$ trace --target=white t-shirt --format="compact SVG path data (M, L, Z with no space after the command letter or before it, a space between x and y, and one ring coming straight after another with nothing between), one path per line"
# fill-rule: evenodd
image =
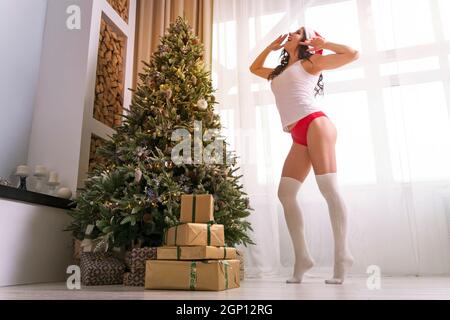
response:
M299 60L289 66L280 74L271 80L271 89L274 94L278 110L280 115L283 131L289 132L288 126L296 122L302 118L314 112L321 111L316 105L316 100L314 96L314 89L317 84L318 79L320 75L312 75L306 71L301 63L302 60Z

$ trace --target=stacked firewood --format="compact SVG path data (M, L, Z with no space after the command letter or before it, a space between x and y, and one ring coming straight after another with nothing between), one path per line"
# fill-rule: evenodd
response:
M104 158L96 154L96 150L103 144L104 140L92 134L91 139L90 151L89 160L89 172L92 172L95 166L97 165L105 162Z
M107 0L108 2L123 19L127 22L128 22L129 0Z
M95 91L94 114L94 118L108 126L113 127L121 124L123 108L123 89L124 40L120 37L102 19L99 47L97 69L97 75Z

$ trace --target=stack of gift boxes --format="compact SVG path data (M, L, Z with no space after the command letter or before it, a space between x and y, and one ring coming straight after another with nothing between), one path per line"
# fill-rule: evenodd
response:
M218 291L240 287L240 261L237 257L235 248L225 246L224 225L214 223L214 204L212 195L206 194L191 195L186 194L181 196L180 224L165 231L164 238L165 245L157 248L156 260L147 260L145 272L145 289L212 290Z
M166 246L135 248L126 252L124 260L114 253L97 253L86 247L80 253L81 280L83 285L103 285L122 284L128 286L144 286L149 289L180 289L203 290L221 290L238 287L244 275L243 253L233 248L225 246L223 225L214 223L214 205L212 195L203 194L201 195L182 195L181 200L180 224L167 230L164 238Z

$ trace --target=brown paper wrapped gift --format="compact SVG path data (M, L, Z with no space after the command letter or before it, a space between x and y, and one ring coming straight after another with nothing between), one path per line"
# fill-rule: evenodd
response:
M240 262L240 280L243 281L244 279L244 275L245 271L244 266L245 268L244 257L244 251L242 250L237 249L236 252L236 257Z
M207 290L218 291L240 287L239 260L213 260L191 261L157 260L150 260L146 262L145 289L167 289L190 290Z
M182 194L181 197L181 203L180 222L185 223L191 222L194 223L205 223L210 222L214 220L214 200L212 194Z
M73 258L77 265L80 261L80 257L82 250L81 245L81 241L77 239L73 239Z
M191 260L214 259L236 259L236 249L232 247L199 246L163 246L157 248L157 260Z
M169 228L165 234L165 244L169 246L217 246L222 247L225 245L224 240L224 226L220 224L192 223L185 223Z

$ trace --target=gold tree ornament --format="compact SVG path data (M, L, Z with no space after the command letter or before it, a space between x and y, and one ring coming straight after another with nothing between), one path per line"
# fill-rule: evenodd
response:
M181 80L185 80L185 76L181 69L179 67L176 72L177 77L181 79Z
M199 72L203 71L204 67L204 62L202 60L198 60L195 65L196 71Z
M206 110L208 106L208 105L205 99L200 99L197 103L196 105L198 109L202 110Z
M165 161L165 167L169 169L173 168L173 163L170 159L170 161Z

